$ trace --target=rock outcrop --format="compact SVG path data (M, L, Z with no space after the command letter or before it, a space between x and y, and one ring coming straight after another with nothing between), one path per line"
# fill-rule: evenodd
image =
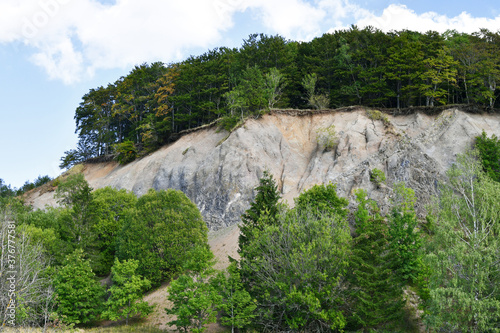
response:
M217 132L215 128L206 128L183 136L173 144L166 146L152 154L125 166L120 166L114 162L86 165L84 173L91 186L97 188L108 186L130 190L140 196L151 188L158 189L174 188L183 191L198 206L210 229L215 230L238 223L241 215L255 196L254 189L265 169L269 170L276 179L283 198L293 205L293 198L315 184L332 182L337 184L338 195L352 198L354 188L363 188L386 209L390 201L392 183L402 181L415 190L418 197L418 208L421 213L425 205L438 188L438 184L445 172L454 162L457 154L472 146L474 137L480 135L482 131L500 136L500 115L470 114L451 108L436 116L431 116L420 113L402 116L387 115L388 121L372 120L363 107L344 112L276 112L257 119L251 119L228 136L227 132ZM317 130L334 124L339 144L329 151L317 143ZM35 191L28 199L34 207L41 208L46 204L55 204L51 192L41 195ZM387 177L387 186L378 186L370 181L370 171L376 168L384 171Z

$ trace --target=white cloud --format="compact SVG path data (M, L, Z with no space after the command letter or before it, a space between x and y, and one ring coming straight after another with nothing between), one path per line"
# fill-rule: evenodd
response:
M257 9L263 25L272 32L296 40L309 40L321 33L320 24L326 15L325 10L302 0L276 0L272 1L266 0L250 0L246 2L248 7Z
M380 16L367 12L358 20L357 25L360 27L373 26L387 32L393 30L402 30L406 29L420 32L435 31L442 33L449 29L454 29L461 32L470 33L479 31L482 27L496 32L500 26L500 15L494 19L484 18L476 18L463 11L460 15L450 18L445 15L441 15L434 12L427 12L422 14L418 14L404 5L389 5Z
M354 23L361 27L372 25L385 31L407 29L422 31L435 30L442 32L449 28L470 33L484 27L495 31L500 25L500 16L493 20L484 18L473 18L467 13L451 18L431 12L419 15L402 5L389 5L379 17L347 0L144 0L117 0L113 5L104 5L96 0L0 0L0 43L20 41L33 48L32 61L46 70L49 77L71 83L93 75L96 70L110 68L124 68L145 62L160 61L168 62L181 60L190 49L218 47L224 32L234 26L233 17L236 12L252 13L268 34L279 34L294 40L309 40L325 31L325 25L341 28Z

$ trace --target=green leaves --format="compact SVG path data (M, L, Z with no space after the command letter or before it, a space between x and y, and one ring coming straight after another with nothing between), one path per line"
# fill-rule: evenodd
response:
M133 259L139 260L138 273L150 280L153 286L157 286L164 281L180 271L192 248L207 244L207 228L198 209L182 192L174 190L156 191L151 189L137 201L136 207L128 212L123 226L118 236L117 245L117 256L120 260Z
M126 326L130 318L138 314L142 317L146 316L153 311L153 307L146 302L141 300L143 296L143 292L147 290L151 287L150 281L136 274L138 266L138 261L134 259L121 262L116 258L112 270L112 285L108 291L111 294L105 304L106 310L102 313L102 317L111 320L115 321L122 318L126 318Z
M54 286L57 297L57 313L60 319L65 323L84 324L96 320L101 312L104 294L104 290L96 279L95 275L92 271L89 262L83 258L83 250L76 250L75 252L67 256L64 266L59 269L54 280Z
M172 309L165 309L168 314L173 314L178 317L169 323L169 325L176 325L179 331L200 333L206 330L205 325L216 321L216 305L220 304L221 299L214 285L209 283L209 279L213 277L214 273L213 266L215 262L213 254L207 247L200 246L194 248L190 253L184 268L187 271L175 280L170 283L168 299L173 303Z
M475 147L479 152L483 168L487 175L497 182L500 182L500 139L493 135L489 139L483 129L481 136L476 137Z
M498 261L500 250L498 235L500 231L499 212L500 185L484 175L476 153L468 152L457 157L457 163L449 170L447 183L442 186L440 200L441 209L435 231L432 250L425 259L431 268L430 283L430 316L429 321L434 327L449 330L476 331L491 331L497 329L500 318L500 293L497 287L500 282L500 262Z

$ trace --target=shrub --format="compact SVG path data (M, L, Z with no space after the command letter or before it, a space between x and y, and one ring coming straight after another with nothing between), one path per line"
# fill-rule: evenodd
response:
M114 145L114 149L117 154L116 159L120 164L125 164L129 163L133 161L137 158L137 149L132 141L128 140Z
M316 132L317 136L317 141L320 146L323 146L326 150L330 150L335 149L339 142L339 139L335 130L335 126L333 124L329 126L322 128L318 128Z
M390 121L387 116L380 111L376 110L367 110L366 113L369 119L374 120L378 120L382 121L385 126L389 126L390 125Z
M379 169L376 168L370 171L370 180L378 186L379 186L386 181L386 177L384 173L384 172Z

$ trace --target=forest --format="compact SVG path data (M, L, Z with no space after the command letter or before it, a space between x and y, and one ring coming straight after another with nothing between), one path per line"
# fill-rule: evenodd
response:
M500 79L500 33L484 30L470 34L448 31L442 34L431 31L424 33L405 30L386 33L370 27L361 30L354 26L349 29L328 33L309 42L290 41L283 37L260 34L250 35L239 48L220 47L177 63L164 64L160 62L138 65L127 75L108 85L92 89L84 96L75 113L76 130L79 140L77 147L66 152L61 159L61 168L67 168L83 161L112 156L122 163L126 163L176 139L182 131L217 122L221 128L230 130L243 118L260 114L274 108L318 109L357 105L398 110L421 106L432 107L441 105L462 104L472 105L479 110L495 110L499 93L497 83Z
M371 181L378 186L391 186L391 209L384 216L376 202L368 198L365 189L357 189L354 194L357 205L350 209L348 200L337 195L336 184L321 184L304 191L297 197L293 209L282 201L274 177L264 170L249 208L241 217L237 259L231 257L228 269L215 270L215 258L208 245L207 228L198 209L182 192L174 190L151 191L139 198L130 192L109 187L93 190L76 167L52 184L60 207L34 211L17 196L0 196L0 317L4 326L54 328L63 330L101 326L104 321L118 322L125 327L132 323L134 332L142 329L136 322L154 311L175 316L168 324L180 332L204 332L208 324L217 322L228 330L255 332L418 332L424 328L432 332L494 332L500 330L500 200L500 139L484 133L475 139L475 149L458 156L457 161L448 171L435 202L428 204L425 217L416 216L416 194L402 182L388 183L382 170L371 169ZM165 283L169 284L167 297L173 306L157 310L143 299L145 293Z

